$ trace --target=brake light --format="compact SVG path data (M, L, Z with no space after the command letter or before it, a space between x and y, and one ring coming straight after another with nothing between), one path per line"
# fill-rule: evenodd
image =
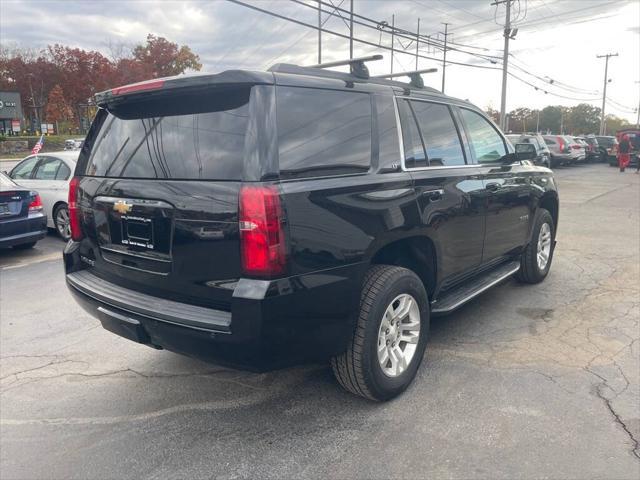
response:
M37 193L33 192L32 191L32 196L33 200L31 202L28 207L29 212L41 212L43 209L43 205L41 199L41 198Z
M279 193L275 186L254 185L245 185L241 188L239 200L239 218L242 264L243 272L250 275L270 277L284 273L286 265L286 257L285 238L283 226L283 216Z
M68 201L69 218L71 234L71 239L75 241L80 241L83 237L83 235L80 226L80 210L78 204L77 204L80 179L79 177L73 177L69 184Z
M164 80L151 80L118 87L111 90L111 95L120 95L137 92L150 90L154 90L162 88L164 84Z
M560 151L561 152L563 152L565 149L565 143L563 139L559 138L558 139L558 143Z

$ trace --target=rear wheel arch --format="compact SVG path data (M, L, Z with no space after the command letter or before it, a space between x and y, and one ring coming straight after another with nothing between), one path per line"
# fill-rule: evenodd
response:
M414 272L421 280L429 297L432 298L437 286L437 270L438 266L436 245L430 237L424 236L415 236L398 239L387 243L376 250L371 257L370 262L373 265L392 265L406 268Z
M538 205L538 209L544 209L548 211L551 215L553 220L554 232L558 231L557 230L559 215L559 203L557 195L550 192L542 197Z
M53 216L58 208L58 207L63 206L67 207L68 208L67 202L60 200L55 203L52 208L51 215Z

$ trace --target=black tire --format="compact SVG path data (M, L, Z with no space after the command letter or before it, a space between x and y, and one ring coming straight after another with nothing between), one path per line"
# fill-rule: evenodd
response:
M537 213L533 229L531 241L521 256L521 262L520 269L516 276L520 282L533 284L538 283L544 280L548 274L553 260L555 233L553 218L548 210L540 208ZM537 254L538 240L541 228L546 223L550 227L551 239L550 253L545 267L541 269L538 264Z
M67 204L60 204L54 209L53 216L54 223L56 232L63 240L68 241L70 238L70 232L68 228L69 213ZM63 214L65 211L66 213L67 228L63 225L61 219L59 219L59 214Z
M20 250L25 250L33 248L36 244L38 242L31 242L27 243L16 245L13 246L13 249Z
M353 393L375 401L384 401L394 398L405 390L412 382L423 358L427 340L429 325L429 306L427 294L420 278L410 270L395 266L375 265L366 274L360 300L360 310L353 335L345 352L332 358L331 364L335 377L344 388ZM377 355L378 333L385 311L395 298L403 293L411 295L417 302L420 313L420 332L416 350L405 371L394 377L387 376L380 365Z

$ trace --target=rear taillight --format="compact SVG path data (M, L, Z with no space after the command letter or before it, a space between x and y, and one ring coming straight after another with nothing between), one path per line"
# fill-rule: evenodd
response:
M571 145L571 148L574 149L581 149L582 147L582 146L578 144L575 144Z
M285 272L286 262L285 236L283 226L283 213L278 190L275 186L253 185L245 185L241 188L239 200L239 218L242 264L243 272L249 275L267 277L279 275Z
M71 234L71 239L75 241L80 241L83 237L83 235L80 226L80 211L78 204L77 204L80 179L79 177L73 177L69 185L68 200L69 218Z
M41 198L37 193L33 192L32 193L32 200L28 208L29 212L41 212L43 209L43 205L41 199Z

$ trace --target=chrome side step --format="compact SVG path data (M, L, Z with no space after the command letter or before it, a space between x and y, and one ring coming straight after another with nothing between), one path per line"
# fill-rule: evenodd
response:
M469 282L457 287L446 293L439 299L431 303L431 311L432 315L441 315L451 312L495 285L503 281L511 276L519 270L520 266L520 261L512 261L501 265L487 272L472 278Z

